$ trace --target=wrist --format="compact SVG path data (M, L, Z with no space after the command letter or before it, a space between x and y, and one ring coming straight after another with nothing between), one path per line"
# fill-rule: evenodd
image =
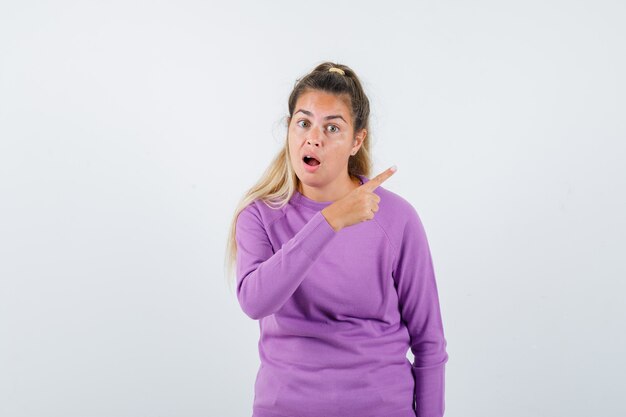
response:
M335 232L337 232L342 229L340 225L337 221L335 216L333 215L332 210L327 207L321 210L322 214L325 218L327 222Z

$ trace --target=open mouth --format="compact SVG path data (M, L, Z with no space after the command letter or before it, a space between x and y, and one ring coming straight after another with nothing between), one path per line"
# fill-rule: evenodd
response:
M303 160L307 165L314 166L321 164L319 163L321 162L316 159L312 157L306 156L303 159Z

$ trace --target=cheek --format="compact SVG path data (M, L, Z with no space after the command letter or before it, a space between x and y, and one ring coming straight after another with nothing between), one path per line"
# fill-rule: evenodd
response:
M296 165L299 161L299 155L300 151L297 144L296 144L292 138L290 138L288 142L289 152L290 158L292 162L292 165Z
M288 138L288 145L291 157L298 157L299 154L303 145L302 141L298 136L290 134Z

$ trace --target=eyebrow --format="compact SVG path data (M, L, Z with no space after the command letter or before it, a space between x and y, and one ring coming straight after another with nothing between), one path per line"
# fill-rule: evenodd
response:
M334 119L338 118L343 120L346 124L348 124L346 120L340 115L330 115L323 118L326 120ZM299 109L293 114L300 112L301 112L309 116L313 116L313 114L309 111L303 109Z

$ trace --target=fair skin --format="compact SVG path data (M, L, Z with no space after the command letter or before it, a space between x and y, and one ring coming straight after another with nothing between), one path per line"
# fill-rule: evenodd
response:
M348 173L348 161L352 152L357 152L367 134L366 129L362 129L355 134L348 104L350 98L316 90L304 92L297 100L293 116L289 122L288 141L292 165L301 183L301 194L315 201L335 201L360 185L359 180L350 177ZM318 169L314 172L308 172L303 165L302 157L309 153L317 155L321 163Z
M395 172L395 167L389 168L364 184L360 184L360 180L351 178L348 172L348 160L352 153L358 151L368 132L363 128L355 135L348 105L349 98L315 90L304 93L298 98L293 116L289 121L288 143L292 165L300 181L300 192L305 196L315 201L334 202L323 209L322 213L335 232L351 225L372 219L377 211L380 197L373 191ZM312 173L306 169L302 157L307 154L316 156L321 162L316 171Z

